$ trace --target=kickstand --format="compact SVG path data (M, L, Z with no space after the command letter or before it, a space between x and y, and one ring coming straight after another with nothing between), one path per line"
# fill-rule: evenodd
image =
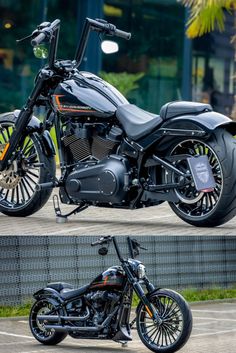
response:
M89 206L83 203L82 203L72 211L66 214L62 214L60 208L58 195L53 195L53 203L54 209L56 216L56 223L64 223L68 222L68 217L73 214L76 214L84 210Z
M120 341L122 348L124 348L128 347L128 342L126 341Z

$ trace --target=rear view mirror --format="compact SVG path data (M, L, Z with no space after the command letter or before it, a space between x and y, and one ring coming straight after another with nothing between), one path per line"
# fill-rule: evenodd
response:
M116 42L108 40L106 40L101 43L101 47L102 51L106 54L111 54L117 52L118 52L119 48L118 44Z

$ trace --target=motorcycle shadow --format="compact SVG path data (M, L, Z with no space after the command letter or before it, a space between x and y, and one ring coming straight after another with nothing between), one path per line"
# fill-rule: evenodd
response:
M112 344L111 341L104 341L104 343L98 346L94 341L94 345L87 345L83 344L83 345L78 344L74 344L62 343L59 345L57 345L57 351L60 352L70 352L75 351L83 353L88 353L97 352L95 353L105 352L110 353L108 352L114 353L112 352L120 353L124 353L124 351L127 351L131 353L136 353L137 351L138 350L129 346L124 347L116 347L114 341L114 346L107 347L107 343ZM38 346L41 347L43 346Z

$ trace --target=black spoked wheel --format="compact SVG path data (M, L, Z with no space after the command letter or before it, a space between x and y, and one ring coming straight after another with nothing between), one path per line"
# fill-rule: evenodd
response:
M55 308L54 305L46 300L41 300L37 302L33 305L33 306L30 313L29 322L30 328L33 335L39 342L44 344L47 345L55 345L61 342L67 335L67 333L63 332L57 332L53 329L46 329L45 327L45 323L41 321L38 320L38 315L43 315L48 314L53 315L57 315L58 313Z
M175 191L179 199L178 203L170 203L171 207L176 214L185 221L196 226L218 226L228 221L236 215L236 185L235 152L236 142L229 133L220 129L215 134L209 141L205 141L194 139L189 139L177 143L172 147L170 155L186 155L193 156L206 155L210 164L215 181L216 187L212 190L205 190L200 192L196 190L193 180L187 185L181 188L176 189ZM181 170L186 172L189 168L186 160L175 161L175 165ZM169 177L173 183L175 180L173 175Z
M156 324L149 315L144 305L140 304L137 311L137 328L139 336L143 343L151 350L158 353L168 353L175 352L181 348L187 341L191 333L192 327L192 317L191 312L184 298L174 291L164 289L158 291L151 295L149 299L153 307L158 313L162 321L161 324Z
M20 148L15 153L15 158L12 164L0 173L0 208L1 212L10 216L27 216L36 212L45 204L49 197L52 189L40 191L41 192L36 191L36 184L51 181L52 177L55 173L55 162L53 157L46 157L42 150L39 139L36 133L29 136L26 136ZM9 119L8 121L2 121L0 118L0 150L2 151L10 138L14 128L14 122Z

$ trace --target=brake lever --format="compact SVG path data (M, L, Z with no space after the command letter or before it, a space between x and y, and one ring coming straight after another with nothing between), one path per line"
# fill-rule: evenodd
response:
M17 39L16 42L18 43L26 40L32 37L32 34L29 35L20 39Z

